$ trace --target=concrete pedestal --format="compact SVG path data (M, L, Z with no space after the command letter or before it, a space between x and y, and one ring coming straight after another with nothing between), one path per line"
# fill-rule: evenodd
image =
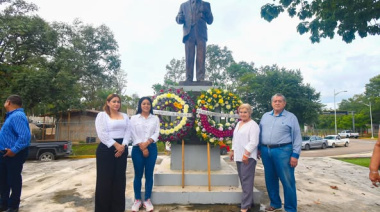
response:
M204 171L208 171L207 154L207 145L185 145L185 152L184 156L185 164L185 170ZM170 170L182 170L182 145L176 144L172 144L171 149L171 157ZM210 160L211 164L210 169L213 170L221 170L220 157L220 151L219 146L210 145Z
M237 172L234 167L228 164L219 157L220 169L218 170L211 171L211 191L208 190L208 175L207 171L202 171L186 170L184 177L184 188L182 188L182 171L170 169L172 163L169 156L160 156L160 163L156 165L154 177L154 185L151 198L153 203L158 205L163 204L237 204L241 203L242 192ZM253 200L254 204L260 204L262 193L255 188Z

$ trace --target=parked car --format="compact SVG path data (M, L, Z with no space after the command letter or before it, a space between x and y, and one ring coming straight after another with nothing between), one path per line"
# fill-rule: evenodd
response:
M328 147L336 148L334 147L338 146L343 146L348 147L349 145L349 139L345 138L345 139L342 138L338 135L328 135L325 137L323 138L327 141Z
M344 130L339 133L337 134L340 136L343 138L343 137L348 138L352 137L357 139L359 137L359 133L352 132L351 130Z
M325 149L327 146L327 141L322 138L318 136L312 135L314 136L303 136L302 140L303 139L301 148L307 150L314 148L318 148Z
M29 147L29 150L28 159L36 159L42 161L51 161L60 157L65 157L69 156L72 152L72 145L71 141L61 140L47 140L39 141L32 137Z

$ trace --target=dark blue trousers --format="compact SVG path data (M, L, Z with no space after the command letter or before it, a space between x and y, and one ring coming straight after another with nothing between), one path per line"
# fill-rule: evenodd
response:
M153 173L157 157L158 152L157 151L157 147L156 143L152 143L147 147L149 152L149 156L145 158L142 152L138 146L134 146L132 149L132 161L134 166L135 174L134 181L134 185L135 199L137 200L141 200L142 177L145 175L145 196L144 200L150 199L153 187Z
M26 148L17 153L14 157L3 157L3 154L0 154L0 184L1 200L1 204L3 207L14 208L19 208L22 186L22 177L21 173L26 159L28 155L28 148Z

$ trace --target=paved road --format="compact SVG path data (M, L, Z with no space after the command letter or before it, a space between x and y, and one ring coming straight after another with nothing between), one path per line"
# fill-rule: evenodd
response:
M376 139L350 139L350 145L347 147L340 147L332 148L330 147L326 149L322 149L304 150L301 152L301 156L304 157L317 157L334 156L350 154L356 154L372 152Z

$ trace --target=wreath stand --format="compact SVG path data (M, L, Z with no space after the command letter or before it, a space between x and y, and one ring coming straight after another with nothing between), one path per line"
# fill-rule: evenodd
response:
M210 145L211 144L207 143L207 159L208 181L208 191L211 191L211 173L210 169L211 165L210 154ZM186 187L185 186L185 182L184 180L185 176L185 156L184 158L185 153L185 149L184 140L182 140L182 188Z

